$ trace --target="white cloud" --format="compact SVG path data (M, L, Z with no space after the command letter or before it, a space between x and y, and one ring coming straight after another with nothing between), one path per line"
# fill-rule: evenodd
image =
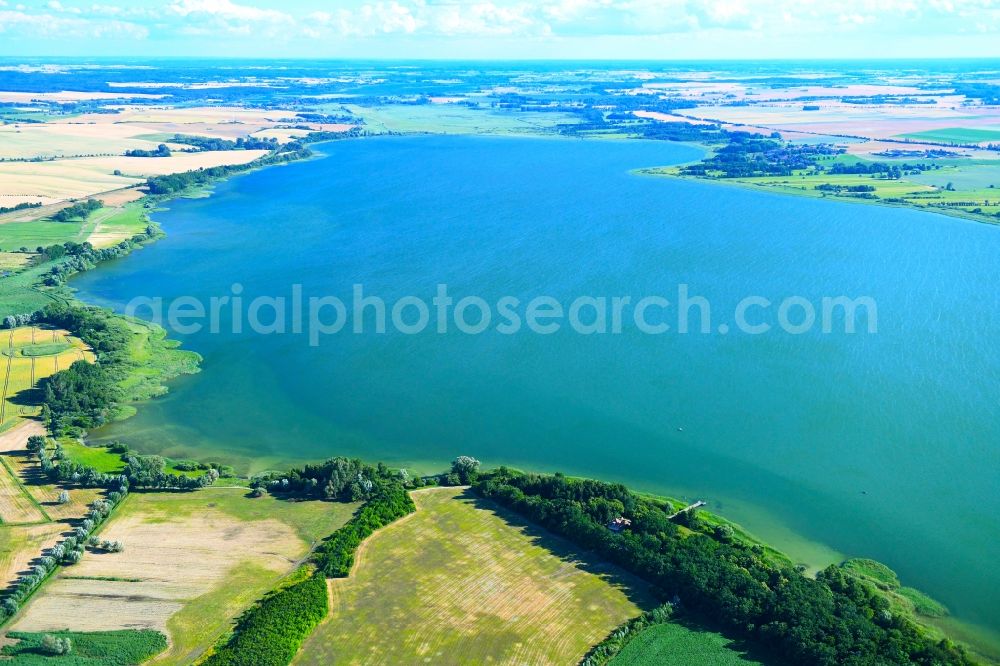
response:
M55 34L57 29L106 34L137 35L155 31L159 36L228 34L266 39L293 39L300 36L314 39L345 38L361 39L394 36L447 40L532 38L545 37L560 39L608 37L731 34L732 38L795 39L816 35L816 39L833 40L836 32L881 35L932 36L997 32L1000 28L1000 8L994 0L813 0L342 0L319 12L304 9L294 0L167 0L159 7L111 3L106 0L40 0L46 4L7 15L0 27L10 33L16 25Z
M211 17L230 21L249 22L293 22L291 15L277 10L266 9L235 3L230 0L175 0L169 7L170 11L182 17Z
M168 7L168 12L181 22L177 30L183 35L214 35L225 33L238 36L271 38L279 36L288 36L289 31L297 26L295 18L289 14L281 11L236 3L229 0L175 0Z
M149 34L149 30L144 26L130 22L118 20L99 20L42 13L31 13L21 10L0 10L0 33L9 32L19 37L46 38L92 38L99 39L106 38L145 39Z
M47 4L48 8L52 9L52 10L65 13L80 14L81 10L77 7L69 7L65 6L58 0L50 0Z

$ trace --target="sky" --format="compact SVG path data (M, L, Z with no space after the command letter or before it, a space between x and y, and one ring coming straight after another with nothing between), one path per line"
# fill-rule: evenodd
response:
M187 56L224 57L506 59L752 59L1000 57L1000 0L391 0L13 0L0 0L0 56Z

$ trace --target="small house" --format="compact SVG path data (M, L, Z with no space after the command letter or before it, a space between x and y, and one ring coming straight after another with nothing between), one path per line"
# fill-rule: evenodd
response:
M631 520L620 516L611 521L608 525L609 529L614 532L621 532L625 528L631 526Z

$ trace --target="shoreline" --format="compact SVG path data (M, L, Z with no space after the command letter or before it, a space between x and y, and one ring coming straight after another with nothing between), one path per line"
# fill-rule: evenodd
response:
M227 175L214 180L212 184L190 189L192 190L164 195L162 198L153 200L154 203L167 203L173 199L188 198L196 196L211 196L213 193L213 186L215 182L228 181L230 178L252 172L267 166L280 166L280 164L269 164L267 165L260 165L244 171ZM747 187L756 187L758 192L767 188L762 188L749 183L737 183L730 183ZM321 157L325 154L318 150L318 154L314 154L304 159L306 160ZM776 521L776 524L781 525L791 534L798 534L793 530L784 525L780 521ZM77 298L74 290L71 297L73 301L90 305L83 301ZM914 208L903 204L883 204L886 205L895 205L899 207ZM855 203L880 203L873 201L857 201L856 199ZM147 214L147 219L158 227L160 226L156 223ZM920 212L940 212L935 211L916 209ZM640 175L669 175L667 174L649 174L643 173ZM491 138L514 138L506 136L494 137ZM815 542L827 548L830 548L821 542ZM315 460L303 458L298 461L301 462L305 460ZM536 137L533 138L556 138L554 137ZM145 402L144 400L139 403L135 403L137 407L141 403ZM784 192L775 192L775 194L784 194ZM157 212L155 208L148 212ZM359 138L375 138L373 137L356 137ZM176 379L175 377L167 381L172 381ZM433 463L427 462L428 467ZM139 201L147 201L144 198ZM101 267L97 266L94 271ZM157 195L146 195L155 197ZM704 180L714 180L712 179L701 179ZM949 215L949 217L958 217L954 216ZM474 135L477 136L485 136L483 135Z
M868 199L857 197L845 197L825 195L819 191L748 182L739 178L727 178L703 176L692 176L666 171L684 165L672 165L668 167L657 167L643 168L632 170L636 175L657 178L670 178L693 182L701 182L745 189L760 193L767 193L783 196L789 196L836 202L903 209L921 213L936 214L952 219L994 227L1000 227L1000 219L965 212L957 208L941 207L923 207L904 202L888 201L882 198Z

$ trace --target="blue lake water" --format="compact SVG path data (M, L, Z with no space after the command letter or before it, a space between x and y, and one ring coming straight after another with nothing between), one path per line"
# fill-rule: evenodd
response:
M959 618L996 631L1000 624L1000 365L1000 291L996 286L1000 229L908 210L781 196L712 184L636 175L629 170L697 159L698 150L670 143L440 137L346 140L321 147L327 157L247 174L219 185L211 198L180 200L155 217L169 234L163 241L73 281L84 299L121 308L133 296L225 296L239 282L247 299L260 295L287 296L297 282L307 296L333 294L349 303L354 283L391 302L407 294L430 300L441 282L456 299L551 296L568 303L578 296L676 296L679 283L711 302L712 333L646 335L627 325L621 334L581 335L565 328L552 335L484 333L338 333L310 347L306 335L173 334L205 357L203 373L175 381L170 394L141 407L138 416L105 429L100 438L124 438L143 451L233 461L249 470L345 453L431 472L458 454L474 455L485 462L621 480L641 489L710 500L711 506L813 565L838 555L880 558L898 571L905 584L921 588L948 605ZM718 334L718 324L733 325L736 302L754 294L778 303L794 295L818 304L823 296L871 296L878 307L878 333L745 333ZM757 309L752 319L775 323L775 313Z

